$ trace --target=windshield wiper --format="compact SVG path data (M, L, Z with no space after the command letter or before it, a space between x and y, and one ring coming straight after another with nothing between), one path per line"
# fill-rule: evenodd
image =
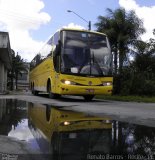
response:
M92 62L94 67L96 63L98 73L100 73L98 74L103 76L103 74L102 69L101 69L99 64L95 58L94 53L94 51L92 51L92 57L89 59L91 59L90 62L90 71L92 67ZM90 55L91 57L91 54ZM92 60L92 61L91 62L91 60Z

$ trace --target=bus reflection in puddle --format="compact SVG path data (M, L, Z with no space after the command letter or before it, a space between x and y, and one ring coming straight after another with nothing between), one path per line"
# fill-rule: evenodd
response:
M41 149L44 153L49 154L55 159L87 159L87 155L100 154L105 154L110 152L111 139L112 129L112 124L110 119L105 117L97 117L84 114L84 113L69 111L52 107L48 105L34 104L30 103L28 108L29 126Z

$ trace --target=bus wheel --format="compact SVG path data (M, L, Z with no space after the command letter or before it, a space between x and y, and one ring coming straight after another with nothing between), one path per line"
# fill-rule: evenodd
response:
M51 112L51 106L47 105L46 106L46 120L49 121L50 120Z
M85 95L83 96L85 100L86 101L91 101L94 97L94 95Z
M52 93L51 87L51 83L49 81L47 89L49 96L49 98L56 99L60 97L60 95L58 94Z
M31 92L34 96L34 84L32 84L31 87Z
M37 96L39 92L40 91L35 90L34 88L34 84L35 83L31 84L31 92L32 94Z
M49 94L49 98L57 99L61 97L61 95L50 92Z
M36 95L37 96L39 92L39 91L34 90L34 95Z

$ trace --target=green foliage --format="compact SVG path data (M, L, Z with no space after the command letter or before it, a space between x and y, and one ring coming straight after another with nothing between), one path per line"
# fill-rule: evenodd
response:
M130 93L131 88L133 84L131 83L133 83L134 75L133 70L129 67L124 67L121 74L118 74L114 76L114 87L113 94L129 95Z
M16 89L18 89L17 80L18 82L18 76L22 74L22 71L26 71L27 70L24 65L24 61L21 57L21 56L17 54L16 56L15 53L12 49L12 67L10 71L8 72L8 76L10 79L10 90L13 90L13 81L15 78L16 85Z
M145 32L145 29L144 29L142 20L138 18L134 11L130 11L128 12L123 8L119 8L113 11L112 10L108 8L107 11L108 15L106 16L99 16L98 18L98 22L95 24L97 28L97 31L106 33L107 34L110 41L112 48L113 53L114 51L114 63L115 73L116 75L118 68L120 72L122 71L123 63L127 56L127 54L129 50L129 44L132 44L133 40L133 39L137 39L139 36ZM118 62L119 59L119 64Z
M114 94L127 95L141 95L154 96L155 94L155 54L154 56L155 51L155 47L153 39L152 39L148 42L138 41L134 44L134 48L136 49L134 53L134 60L128 66L124 66L121 73L116 75L114 78Z
M141 95L145 95L154 96L155 94L155 80L146 80L142 90Z
M154 78L148 79L148 74L142 73L144 72L140 73L136 72L134 73L131 68L127 68L125 69L124 69L122 74L114 77L114 91L113 93L118 95L140 95L155 96L155 79L155 75L150 75Z
M131 95L126 96L120 95L114 95L110 96L106 95L99 95L95 97L99 99L110 100L120 101L133 102L140 102L151 103L155 103L155 97L154 97L148 96L150 97L146 96L137 96L133 95L135 96Z
M98 16L98 22L96 23L97 31L103 32L107 34L109 38L114 56L114 85L113 94L122 95L140 95L155 96L155 39L151 39L147 42L145 42L138 40L141 34L143 34L145 31L142 20L138 18L134 11L127 12L124 8L119 8L115 10L107 9L108 16ZM155 28L152 33L155 35ZM131 55L133 57L131 61L130 59ZM127 59L127 63L125 63L126 61Z

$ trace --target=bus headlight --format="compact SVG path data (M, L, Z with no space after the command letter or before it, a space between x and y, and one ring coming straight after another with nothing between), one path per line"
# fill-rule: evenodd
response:
M70 122L66 121L64 122L64 126L70 125Z
M76 83L68 80L61 80L61 82L67 85L76 85Z
M66 84L69 85L71 84L71 81L67 80L63 82Z
M102 82L103 86L111 86L112 84L112 82Z
M102 123L104 123L108 124L112 123L112 120L103 120Z
M65 122L61 122L60 125L63 126L67 126L71 124L69 121L63 121Z

